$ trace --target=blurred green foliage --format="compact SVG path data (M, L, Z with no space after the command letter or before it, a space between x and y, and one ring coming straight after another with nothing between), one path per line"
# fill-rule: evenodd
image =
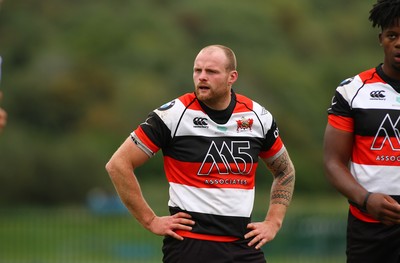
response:
M326 120L326 111L335 88L340 81L381 62L382 57L377 38L378 32L372 28L368 18L368 12L375 0L335 1L305 0L301 1L281 0L226 1L136 0L94 1L38 0L10 1L3 1L0 12L0 53L3 58L3 79L0 87L5 96L1 104L9 113L9 123L0 138L0 204L23 203L31 202L49 204L82 202L90 189L99 187L109 191L114 191L104 168L105 163L120 144L137 125L144 120L148 112L183 93L193 91L192 68L194 57L203 46L216 43L230 46L236 53L239 65L239 78L234 90L256 100L267 107L276 118L283 138L295 164L297 172L296 192L317 194L334 192L325 180L322 165L322 141ZM156 157L151 164L140 168L139 180L159 180L163 177L162 158ZM266 171L260 167L260 181Z

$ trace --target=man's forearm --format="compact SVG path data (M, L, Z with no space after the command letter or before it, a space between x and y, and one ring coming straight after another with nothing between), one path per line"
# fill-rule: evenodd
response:
M292 162L286 150L278 158L271 160L267 160L266 163L269 169L273 173L274 179L271 187L270 202L269 208L265 220L273 223L279 230L282 225L286 212L287 208L291 202L294 189L295 181L295 170Z
M127 208L132 215L147 229L149 229L150 223L155 218L155 214L143 197L141 189L136 177L132 171L126 171L110 169L108 171L111 179L118 194L121 200Z
M286 150L279 157L274 160L267 163L267 165L272 173L274 178L271 188L270 203L273 204L281 204L287 207L290 204L293 194L295 182L295 170L292 162Z

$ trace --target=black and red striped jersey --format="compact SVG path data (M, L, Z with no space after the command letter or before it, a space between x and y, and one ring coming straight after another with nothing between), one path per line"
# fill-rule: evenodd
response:
M258 159L278 156L285 148L280 138L278 129L271 113L259 104L242 95L232 92L232 98L229 107L223 111L216 111L209 108L199 101L193 93L188 93L170 102L151 112L145 122L132 132L131 137L141 149L151 156L161 149L163 153L164 168L169 185L169 200L168 205L172 214L182 211L189 213L196 223L191 232L179 231L182 236L207 240L226 241L244 237L252 213L255 189L255 174L258 164Z
M370 69L342 82L337 88L331 106L328 110L328 122L334 127L346 131L354 133L354 143L350 163L350 170L355 179L370 192L378 192L394 196L400 195L400 102L400 82L392 79L385 75L382 69L382 64L377 67ZM365 221L374 221L373 218L361 212L351 204L350 209L357 217Z

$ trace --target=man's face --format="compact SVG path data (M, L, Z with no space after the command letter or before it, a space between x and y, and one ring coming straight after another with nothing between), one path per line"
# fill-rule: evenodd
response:
M400 79L400 17L395 24L387 28L385 28L379 36L379 40L383 48L385 56L384 61L384 70L387 75L392 78L396 79Z
M195 87L195 93L198 99L204 103L209 107L213 109L220 110L224 109L228 106L230 99L231 85L237 80L237 74L236 70L229 71L226 69L227 59L223 51L217 48L209 48L201 51L197 56L194 62L193 78Z

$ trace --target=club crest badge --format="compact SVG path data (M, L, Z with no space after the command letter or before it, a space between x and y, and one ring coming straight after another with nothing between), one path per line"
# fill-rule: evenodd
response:
M243 117L235 122L237 122L237 132L239 132L247 130L252 131L253 119L251 118L245 118Z

